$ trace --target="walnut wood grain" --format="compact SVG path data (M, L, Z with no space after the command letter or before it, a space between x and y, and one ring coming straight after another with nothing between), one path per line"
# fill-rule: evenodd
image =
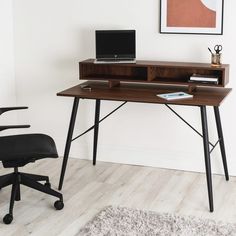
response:
M76 97L88 99L96 99L118 101L124 101L135 102L148 103L167 104L186 105L199 106L203 105L210 106L220 106L224 99L228 96L232 89L230 88L201 87L199 87L195 90L190 93L193 94L193 98L168 101L163 99L155 95L159 94L173 92L183 91L188 93L188 86L171 86L151 84L143 84L125 83L121 83L119 87L109 88L108 82L96 81L88 81L82 84L87 85L92 88L89 90L83 89L78 85L58 93L57 95L60 96Z
M168 84L173 84L186 85L190 84L189 79L193 74L200 74L206 76L214 76L218 77L218 84L206 84L195 82L194 84L199 86L224 87L228 83L229 79L229 65L223 64L218 67L212 67L211 64L205 63L194 63L180 62L148 61L138 61L134 64L94 64L94 59L89 59L79 63L80 69L80 79L85 80L105 80L110 81L114 80L118 81L135 82L149 83Z

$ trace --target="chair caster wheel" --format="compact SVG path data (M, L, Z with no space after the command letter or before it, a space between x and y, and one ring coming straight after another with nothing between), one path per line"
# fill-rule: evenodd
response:
M14 217L10 214L6 214L3 219L3 222L6 224L10 224L12 222L13 218Z
M56 210L60 210L64 208L64 204L63 201L59 200L57 200L54 204L54 206Z
M47 182L43 185L49 188L51 188L51 186L50 182Z

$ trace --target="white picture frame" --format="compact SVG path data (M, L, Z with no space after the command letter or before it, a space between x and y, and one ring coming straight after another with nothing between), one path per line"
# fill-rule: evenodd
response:
M192 0L160 0L160 33L165 34L196 34L219 35L223 35L223 20L224 4L224 0L199 0L196 6L196 1Z

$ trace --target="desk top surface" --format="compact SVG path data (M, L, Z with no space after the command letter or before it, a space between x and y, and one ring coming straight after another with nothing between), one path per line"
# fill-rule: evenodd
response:
M196 91L191 92L193 98L182 99L176 100L166 100L159 97L156 95L159 94L182 91L189 93L186 86L173 86L150 84L121 83L120 86L109 88L108 82L97 81L89 81L82 84L87 85L92 89L90 90L81 88L80 85L75 86L61 92L57 93L58 96L62 96L75 97L86 99L96 99L116 101L122 101L137 102L146 103L169 104L198 106L206 105L207 106L220 106L223 101L232 90L231 88L200 87L197 87Z

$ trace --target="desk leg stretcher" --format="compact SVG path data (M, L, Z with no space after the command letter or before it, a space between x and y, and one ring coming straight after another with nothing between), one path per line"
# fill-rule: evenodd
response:
M60 178L59 185L58 189L61 190L63 185L64 177L66 169L71 143L82 136L86 134L90 131L94 129L94 135L93 156L93 162L94 166L96 163L97 147L98 137L99 123L100 123L111 115L118 110L128 102L126 101L124 102L105 116L100 120L99 121L100 113L100 107L101 101L100 99L96 99L95 110L95 120L94 125L82 133L77 136L73 138L72 139L74 127L75 124L78 107L79 102L79 98L75 97L73 106L72 111L70 123L67 137L65 149L62 166Z

